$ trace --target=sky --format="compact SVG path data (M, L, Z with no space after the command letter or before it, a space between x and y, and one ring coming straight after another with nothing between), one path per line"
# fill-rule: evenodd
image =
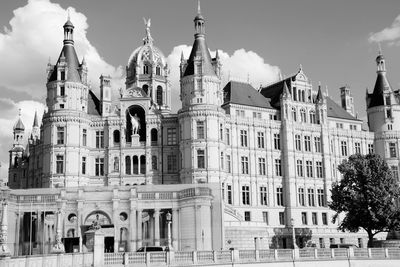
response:
M223 83L230 78L249 82L256 88L296 72L301 64L305 73L316 88L319 82L329 90L329 97L339 101L339 87L349 85L355 100L355 106L360 118L366 118L365 93L367 87L372 92L376 76L375 60L380 42L386 61L389 81L394 89L400 89L400 53L400 2L396 0L274 0L201 0L202 15L206 18L206 39L212 54L219 50L223 66ZM181 51L188 58L193 40L193 19L197 11L197 2L193 0L83 0L9 0L0 2L0 126L0 160L1 164L0 177L7 176L8 160L8 151L12 146L12 127L18 117L18 109L21 108L21 116L26 128L26 136L30 133L35 110L41 118L45 106L46 92L47 62L55 63L62 48L63 26L69 13L75 28L75 46L80 60L84 57L88 63L89 77L93 90L97 91L99 75L108 74L113 77L113 89L118 90L124 83L124 70L130 55L142 42L145 32L143 17L151 19L151 33L155 43L163 52L169 63L174 103L178 103L179 63Z

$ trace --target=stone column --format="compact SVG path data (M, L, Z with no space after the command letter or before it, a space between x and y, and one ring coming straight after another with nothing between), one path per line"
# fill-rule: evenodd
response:
M2 215L0 225L0 257L7 257L11 256L9 249L7 245L8 224L8 204L6 200L4 200L2 204Z
M21 232L20 225L21 218L20 216L20 212L19 210L16 214L17 218L16 225L15 242L15 244L14 255L17 256L19 255L20 239L20 230Z
M37 217L36 234L37 232L36 238L38 243L41 244L39 247L41 253L44 254L44 249L43 234L42 229L43 231L43 227L41 227L42 220L41 219L41 214L42 214L38 208L37 213Z
M82 253L83 251L83 239L81 229L82 221L83 211L82 213L83 205L83 201L78 200L77 220L77 235L79 238L79 252Z
M142 246L142 211L141 209L137 211L137 248L143 247Z
M118 252L119 248L119 235L118 210L118 200L114 199L113 202L113 214L114 232L114 253Z
M62 213L60 209L56 212L57 214L57 222L56 227L55 244L53 245L52 252L53 253L64 253L65 251L64 245L61 240L62 238Z
M133 207L131 207L130 212L130 221L129 232L130 240L129 247L129 251L132 252L136 251L136 238L135 238L137 230L136 232L135 229L137 229L136 220L137 220L136 215L136 209Z
M175 207L172 211L172 246L174 250L178 250L179 248L178 244L179 236L178 237L179 233L179 210L176 208Z
M160 215L160 211L159 209L155 209L154 212L154 231L154 245L156 246L160 246L160 220L159 222Z

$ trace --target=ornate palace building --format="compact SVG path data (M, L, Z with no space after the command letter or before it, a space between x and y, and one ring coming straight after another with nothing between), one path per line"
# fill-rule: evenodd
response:
M74 27L70 20L65 23L63 47L56 63L47 66L47 109L40 123L36 114L31 134L27 131L20 117L14 127L14 144L10 151L9 190L3 190L2 195L9 200L8 238L13 254L48 253L53 244L62 241L67 252L85 251L87 241L85 233L94 221L105 230L105 247L107 251L133 251L144 245L167 245L180 250L205 250L226 248L291 247L293 230L298 246L329 247L330 243L346 242L366 246L367 239L364 233L340 233L332 220L333 212L327 208L331 184L341 178L336 167L353 153L378 153L388 161L394 174L398 175L400 118L399 93L391 88L386 77L385 60L381 52L376 60L378 75L373 93L367 93L368 130L363 128L363 122L356 117L350 87L340 87L341 105L336 103L319 87L314 88L302 68L289 77L257 90L247 83L230 81L224 86L221 82L221 62L217 52L212 57L206 43L204 18L199 9L194 21L194 42L189 58L180 58L180 99L183 107L175 114L171 112L171 91L168 66L164 54L156 47L150 31L150 21L146 21L146 34L141 45L130 55L126 69L126 88L116 89L108 75L101 75L99 95L89 88L87 78L88 69L84 58L80 60L75 52L73 35Z

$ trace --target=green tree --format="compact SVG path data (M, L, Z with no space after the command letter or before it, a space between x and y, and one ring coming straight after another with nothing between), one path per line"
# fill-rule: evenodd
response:
M345 217L340 222L338 228L343 231L357 232L362 228L368 233L368 246L371 247L373 238L377 233L398 230L400 225L400 212L398 204L400 193L399 187L388 166L384 160L378 155L372 154L365 155L355 154L338 166L338 169L343 176L340 181L333 183L331 191L332 195L332 199L328 206L337 213L333 216L333 222L338 218L339 214L344 213Z

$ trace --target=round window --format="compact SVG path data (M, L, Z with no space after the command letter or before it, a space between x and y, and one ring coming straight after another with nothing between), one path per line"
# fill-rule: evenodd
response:
M122 221L126 221L128 217L128 216L125 212L121 212L119 216L120 216L120 220Z
M77 218L76 214L72 213L68 215L68 221L72 223L74 223L75 222Z

